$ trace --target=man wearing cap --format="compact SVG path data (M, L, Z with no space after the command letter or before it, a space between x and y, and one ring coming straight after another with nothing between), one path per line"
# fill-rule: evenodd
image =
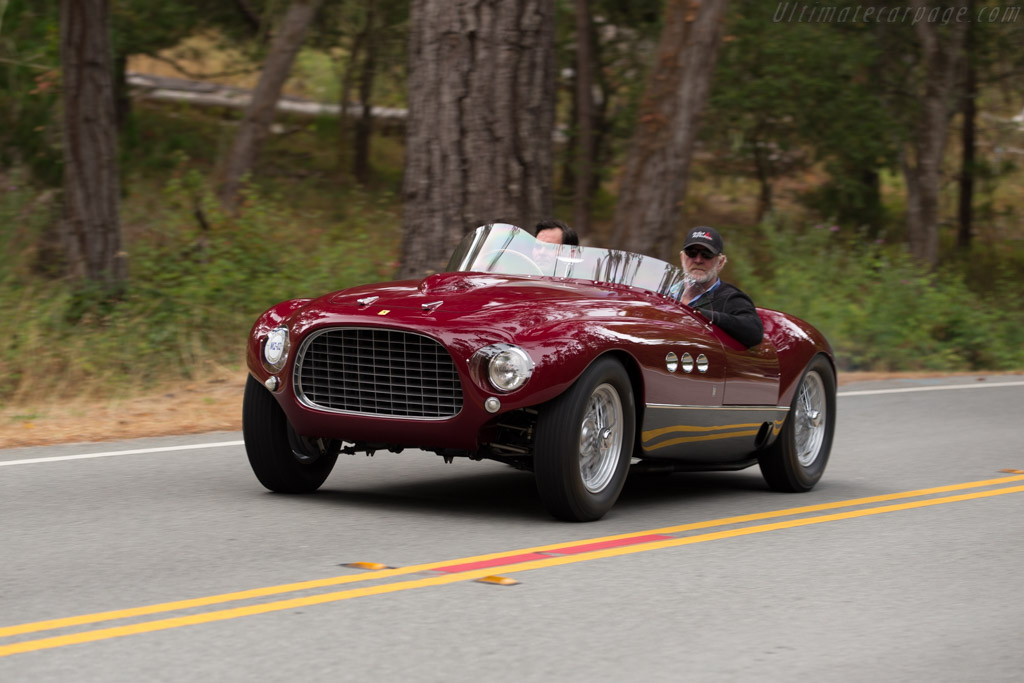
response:
M728 260L723 252L723 241L716 229L705 226L698 226L689 231L680 256L685 276L681 301L699 311L714 324L745 346L750 347L758 345L763 337L763 325L751 299L736 287L719 279L719 273Z

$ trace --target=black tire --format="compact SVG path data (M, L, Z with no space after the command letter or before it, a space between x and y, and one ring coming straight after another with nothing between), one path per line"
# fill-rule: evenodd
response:
M759 456L759 464L763 477L772 490L787 492L805 492L811 490L823 475L830 453L836 421L836 378L831 364L825 356L817 355L810 362L802 375L782 430L775 442Z
M554 517L567 521L591 521L599 519L614 505L626 479L633 449L636 414L632 389L628 375L622 365L611 357L597 360L562 396L547 405L538 415L534 454L534 468L536 483L542 502Z
M325 443L321 440L312 440L296 435L289 424L283 411L269 391L250 375L246 384L243 405L243 435L249 462L258 480L269 490L282 493L307 493L317 490L331 473L337 459L340 442Z

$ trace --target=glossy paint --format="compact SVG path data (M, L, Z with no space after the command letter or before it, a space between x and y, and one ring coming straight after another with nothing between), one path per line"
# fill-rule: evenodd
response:
M266 311L255 323L248 342L248 370L262 383L273 374L280 382L274 394L297 433L374 445L473 452L493 438L494 427L506 412L539 406L562 394L597 357L612 353L630 372L639 412L637 455L723 465L739 462L777 435L804 367L816 353L832 354L822 335L807 324L776 311L760 310L766 332L763 344L747 351L691 309L662 295L622 285L546 277L528 277L461 272L436 274L419 281L402 281L357 287L321 297L284 302ZM415 332L440 342L451 354L463 388L464 403L459 415L445 419L403 418L331 413L304 406L294 394L293 369L295 354L308 334L326 327L378 327ZM536 364L532 378L520 389L506 394L492 388L474 355L479 349L495 343L515 344L528 352ZM287 363L275 374L262 359L262 346L269 331L281 324L289 328ZM685 371L680 362L673 372L666 363L668 353L706 359L706 371ZM484 410L484 402L494 396L502 403L496 414Z
M761 446L771 443L780 431L789 410L772 406L722 406L718 407L647 405L641 439L642 455L662 459L685 459L695 464L712 465L729 463L748 455Z

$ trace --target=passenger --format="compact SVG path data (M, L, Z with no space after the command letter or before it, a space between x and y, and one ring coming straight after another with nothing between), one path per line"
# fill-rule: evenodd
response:
M719 273L728 261L723 251L723 240L714 228L699 225L689 232L680 256L685 278L681 301L699 311L712 322L743 345L750 347L758 345L763 337L763 324L750 297L734 286L719 279Z
M577 246L579 245L579 238L575 230L562 221L555 219L550 219L537 223L535 231L536 240L543 242L553 244L563 244Z

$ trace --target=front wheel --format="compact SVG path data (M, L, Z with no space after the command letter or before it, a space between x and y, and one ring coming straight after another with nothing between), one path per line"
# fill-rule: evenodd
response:
M634 441L635 409L632 388L627 373L620 363L610 358L602 358L596 362L560 397L549 404L538 416L534 456L534 469L537 487L543 503L555 517L569 521L592 521L600 518L613 506L621 491L627 475Z
M247 380L243 403L243 435L249 462L258 480L269 490L282 493L306 493L318 490L331 472L337 459L340 443L335 441L327 442L297 435L289 424L283 411L269 391L250 375Z
M790 492L803 492L811 490L821 478L830 454L836 419L836 377L831 365L823 355L817 355L809 363L800 380L787 418L777 439L759 458L759 465L764 478L772 490Z

